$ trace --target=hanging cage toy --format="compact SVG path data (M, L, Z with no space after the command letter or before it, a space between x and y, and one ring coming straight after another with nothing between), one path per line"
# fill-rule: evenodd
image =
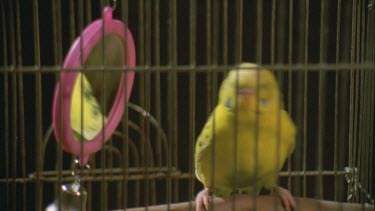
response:
M131 33L121 21L112 19L112 13L115 7L115 0L114 5L105 7L103 11L103 18L95 21L85 28L80 36L75 40L66 57L62 69L60 80L55 89L52 113L54 133L57 141L61 143L62 149L78 157L75 161L77 165L88 167L89 156L99 150L114 132L122 117L124 110L125 102L130 98L134 77L134 71L109 72L101 71L80 72L72 70L92 66L125 67L131 68L135 66L135 47ZM73 171L75 182L68 184L62 184L61 189L62 193L61 197L48 206L45 210L54 210L60 207L64 209L85 210L86 192L80 183L80 176ZM102 114L102 110L107 110L100 108L100 102L109 110L108 114Z
M61 143L62 148L67 152L71 153L79 158L79 163L82 167L87 164L90 155L98 151L114 132L122 117L125 101L128 101L132 88L134 77L134 71L125 71L107 72L106 70L111 67L124 67L131 68L135 66L135 47L132 35L129 29L124 26L124 23L118 20L112 19L112 12L114 7L106 6L103 11L103 18L95 21L85 28L80 36L75 40L68 53L63 64L60 80L55 89L52 113L54 133L57 141ZM97 70L81 72L72 70L84 67L82 69L93 67ZM105 105L108 111L107 114L101 114L101 110L107 110L99 108L100 103ZM91 112L96 116L87 121L87 112ZM98 71L98 67L104 66L109 66L102 71ZM101 125L93 129L91 124Z

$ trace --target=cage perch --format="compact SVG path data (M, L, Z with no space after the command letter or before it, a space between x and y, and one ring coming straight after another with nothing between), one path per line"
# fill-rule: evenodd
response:
M268 196L259 196L255 197L242 195L234 197L218 198L214 199L214 203L213 204L214 208L213 210L217 211L232 210L232 208L238 211L251 210L274 211L283 211L280 201L278 197ZM318 200L309 198L305 198L295 197L297 205L297 210L310 211L373 211L375 207L372 205L367 204L345 203L336 202L324 200ZM162 211L166 210L177 211L187 211L194 210L194 201L190 202L177 203L168 205L149 206L146 210L153 211ZM145 210L146 207L139 207L141 208L136 208L126 209L129 211L138 211ZM121 211L119 210L111 210L114 211Z

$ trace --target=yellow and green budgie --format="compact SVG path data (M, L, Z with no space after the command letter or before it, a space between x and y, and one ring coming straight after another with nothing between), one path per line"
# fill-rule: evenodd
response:
M281 202L285 209L294 209L296 205L294 200L289 191L277 185L278 174L287 159L294 150L296 132L296 128L292 120L283 108L282 96L273 73L252 63L241 63L238 68L230 71L220 87L218 104L209 118L197 140L195 151L195 169L197 178L202 182L205 188L196 196L196 211L208 210L209 204L209 198L211 194L221 197L237 192L252 194L258 194L263 187L272 191L280 196Z

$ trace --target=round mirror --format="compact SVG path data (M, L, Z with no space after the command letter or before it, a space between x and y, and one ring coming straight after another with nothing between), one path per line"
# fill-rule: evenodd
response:
M125 103L129 98L132 88L134 77L134 71L119 71L118 69L122 67L130 68L135 66L135 48L133 39L131 33L124 25L121 21L112 19L112 8L106 7L103 13L103 18L95 21L87 27L75 41L71 47L64 61L63 68L60 75L60 80L56 87L55 92L53 106L53 123L56 140L60 142L64 150L73 154L79 157L81 165L85 165L88 161L89 155L98 151L114 132L118 124L121 120L124 109ZM81 67L84 71L78 71Z

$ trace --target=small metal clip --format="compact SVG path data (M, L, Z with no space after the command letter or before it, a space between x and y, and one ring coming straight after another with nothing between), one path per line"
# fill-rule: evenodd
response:
M115 10L117 5L117 1L115 0L111 0L110 2L110 6L113 12Z
M362 186L358 179L358 170L355 166L354 168L350 167L345 167L344 172L345 170L345 178L349 186L349 194L347 198L347 201L350 201L353 197L356 198L357 198L358 190L364 194L369 202L372 204L375 204L374 201L374 200L368 192Z
M371 10L375 8L375 0L370 0L368 5L368 9Z

